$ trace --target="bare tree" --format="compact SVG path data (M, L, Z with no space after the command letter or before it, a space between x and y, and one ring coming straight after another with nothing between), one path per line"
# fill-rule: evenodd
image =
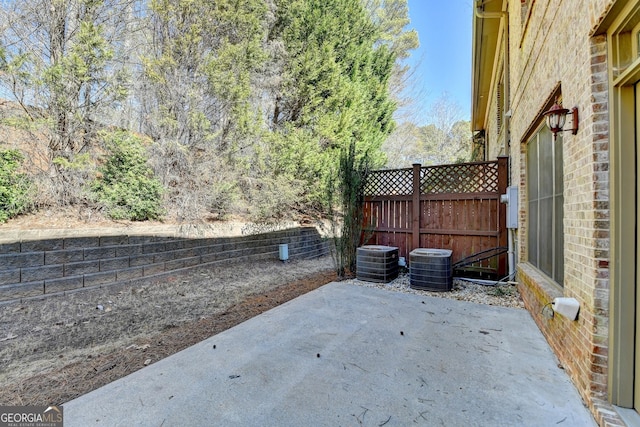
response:
M410 121L402 123L387 140L383 148L388 158L387 167L409 167L413 163L420 163L424 165L431 165L457 163L467 161L471 158L471 147L472 135L469 122L462 119L463 115L460 106L453 102L447 93L443 93L432 105L427 115L430 124L418 127Z
M123 59L131 53L126 50L132 12L142 0L15 0L0 3L0 20L3 24L0 34L0 46L4 47L3 59L5 72L0 75L0 92L20 105L22 113L11 117L13 126L29 133L31 137L23 139L29 147L29 156L45 160L33 163L31 170L39 184L39 205L78 203L85 200L84 188L95 169L95 162L91 162L91 144L96 141L99 128L111 124L110 120L127 95L130 71L130 65Z
M94 135L98 112L102 113L106 105L110 109L125 97L127 81L126 69L116 52L123 54L121 47L127 38L127 20L133 2L129 0L18 0L2 4L1 17L6 23L2 43L5 47L9 71L0 77L0 83L20 104L39 132L46 132L52 158L61 156L67 158L81 151Z

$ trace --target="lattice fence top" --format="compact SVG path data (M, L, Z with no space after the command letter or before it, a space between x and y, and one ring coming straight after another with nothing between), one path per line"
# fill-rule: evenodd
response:
M464 164L427 167L421 168L420 187L421 194L464 193L496 193L499 191L498 186L498 162L485 162L483 163L468 163Z
M370 196L377 195L381 196L400 195L411 195L413 186L413 173L412 169L398 169L396 170L383 170L373 171L368 174L367 181L365 188L365 195Z
M495 193L499 192L498 183L498 162L484 162L434 166L420 168L420 194L469 193ZM380 196L409 195L413 194L413 169L397 169L393 170L381 170L369 172L365 189L365 196Z

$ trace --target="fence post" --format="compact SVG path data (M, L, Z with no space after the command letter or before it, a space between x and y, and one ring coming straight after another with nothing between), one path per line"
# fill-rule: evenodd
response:
M508 184L508 166L509 156L498 156L498 194L499 196L506 193ZM506 204L498 202L499 210L498 233L498 245L505 248L508 244L508 232L506 228ZM500 256L498 260L498 273L501 277L507 275L507 260L505 256Z
M415 163L413 167L412 201L412 236L410 252L415 249L420 247L420 197L421 193L420 184L420 180L421 164ZM405 254L408 258L409 253Z

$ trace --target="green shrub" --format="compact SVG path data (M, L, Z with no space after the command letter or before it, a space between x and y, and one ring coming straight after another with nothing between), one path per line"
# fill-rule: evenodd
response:
M31 205L30 190L31 187L30 182L26 174L17 172L24 158L22 154L17 150L9 149L0 150L0 222L6 222L7 220L27 211Z
M209 200L209 209L211 213L216 214L219 218L223 218L229 213L240 198L240 191L236 182L230 181L225 181L221 179L219 181L210 187Z
M357 248L362 244L362 228L364 220L363 206L364 202L364 191L368 174L371 168L371 162L368 152L358 158L356 154L356 142L352 140L349 145L341 149L337 174L330 177L326 188L328 216L330 220L334 237L335 247L334 259L336 266L336 272L339 277L344 277L348 274L356 274L356 264Z
M160 219L164 213L162 205L163 186L154 175L152 170L148 165L144 146L142 140L129 132L120 131L103 134L104 142L108 152L105 162L100 169L101 176L92 184L92 190L100 204L105 206L108 215L114 219L125 219L137 221Z

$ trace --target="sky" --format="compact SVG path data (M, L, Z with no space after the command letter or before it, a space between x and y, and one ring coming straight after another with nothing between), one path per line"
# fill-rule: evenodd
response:
M411 91L418 98L412 112L414 112L413 119L419 125L427 124L426 114L434 101L446 93L452 102L460 106L461 119L470 120L471 92L472 0L408 0L411 24L407 27L417 30L420 41L420 47L414 51L407 63L415 67L414 80L411 85Z

